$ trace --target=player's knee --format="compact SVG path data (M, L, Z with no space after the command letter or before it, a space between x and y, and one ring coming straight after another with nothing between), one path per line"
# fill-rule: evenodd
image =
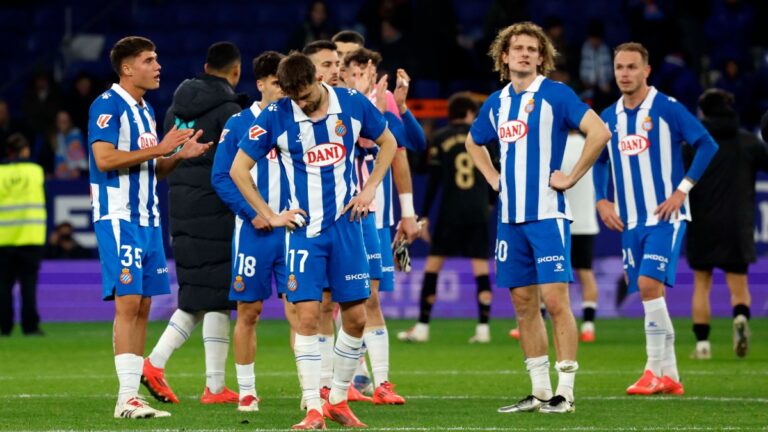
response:
M248 326L255 326L259 320L262 309L262 305L259 301L258 303L248 304L247 306L238 308L238 316L237 320L241 323Z
M478 293L477 298L479 303L486 306L491 304L492 300L492 295L490 291L482 291Z
M638 277L638 288L642 300L647 301L655 299L661 297L663 294L663 283L655 279L649 277L643 276Z

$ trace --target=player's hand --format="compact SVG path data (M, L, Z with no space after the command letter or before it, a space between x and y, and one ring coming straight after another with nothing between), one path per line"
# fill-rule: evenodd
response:
M305 219L307 215L305 211L299 208L286 210L277 215L274 215L267 220L272 227L280 227L284 226L291 230L305 226Z
M370 188L364 187L362 191L351 199L347 205L342 209L342 214L344 214L351 209L349 217L349 221L359 220L368 215L370 205L375 196L375 188Z
M400 68L401 69L397 69L396 86L394 92L394 98L399 110L400 114L404 114L407 109L406 101L408 93L410 80L411 80L409 76L404 69Z
M197 141L203 133L203 129L199 130L190 138L184 144L182 148L178 153L178 157L181 159L190 159L198 157L205 153L211 146L214 142L200 143Z
M685 200L686 194L681 191L676 189L671 196L655 209L654 214L661 220L668 221L672 217L677 218L679 215L679 211Z
M615 209L614 204L606 199L602 199L597 202L596 207L599 215L604 224L611 230L622 232L624 228L624 225L622 221L619 217Z
M384 74L378 82L375 87L376 91L375 104L376 106L383 115L387 110L387 100L386 96L388 81L388 75Z
M392 244L394 246L400 239L405 239L409 245L417 238L418 238L420 229L415 217L406 217L401 219L397 226L395 237L395 239Z
M157 146L157 150L160 155L167 155L173 153L178 147L182 145L192 137L194 132L192 129L186 129L180 130L174 125L168 133L166 133L163 139Z
M550 176L550 187L555 190L560 191L564 191L572 187L574 183L570 176L566 175L560 170L554 170Z
M371 60L370 59L364 68L359 65L352 66L349 70L347 76L350 80L349 85L364 95L367 95L371 89L375 79L375 71Z
M429 244L431 243L431 236L429 230L429 220L427 217L423 217L418 220L419 230L420 228L419 234L419 238L425 242Z
M254 228L258 230L272 231L272 225L270 225L269 221L265 218L259 214L257 214L257 216L251 220L251 223Z

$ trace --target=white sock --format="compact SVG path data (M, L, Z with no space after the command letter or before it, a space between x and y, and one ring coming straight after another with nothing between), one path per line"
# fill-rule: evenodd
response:
M254 363L243 365L235 363L236 371L240 399L247 395L257 396L255 384Z
M574 389L575 373L578 369L578 365L577 361L565 360L560 362L556 362L555 367L558 373L558 385L555 394L563 396L568 402L573 402L574 398Z
M123 354L115 355L115 366L119 383L118 398L117 402L119 406L124 403L129 399L138 395L139 385L143 367L143 357L130 353Z
M211 393L217 394L222 392L224 388L225 365L229 348L229 343L230 321L229 312L214 311L205 313L203 320L203 338L205 351L206 369L206 385L209 389Z
M338 332L336 343L334 349L334 372L333 381L329 398L329 402L333 405L346 400L349 387L359 360L359 356L360 349L363 343L363 338L357 338L346 334L342 328Z
M374 380L374 387L378 387L384 382L388 381L389 363L389 341L388 332L386 327L377 327L368 330L363 336L364 341L367 348ZM360 357L364 359L364 354Z
M652 371L656 376L661 376L661 367L665 349L665 341L668 331L666 327L666 303L664 298L662 297L656 299L642 302L645 313L645 324L647 362L644 369Z
M319 348L318 335L305 336L297 333L294 340L294 351L297 368L300 378L300 382L302 386L302 398L306 403L308 413L312 408L322 412L319 381L320 375L321 358Z
M367 364L366 359L367 348L365 344L365 339L360 351L360 356L353 378L353 385L354 383L354 378L359 377L357 376L362 376L366 377L370 382L370 375Z
M525 360L526 367L529 373L530 378L532 382L532 394L539 399L544 400L548 400L552 398L552 389L549 371L550 364L547 355L538 357L530 358Z
M172 353L186 342L194 328L199 321L196 315L177 309L169 320L167 327L161 336L153 350L149 356L150 363L157 368L164 369L166 364Z
M414 327L414 331L418 334L428 334L429 332L429 324L427 323L423 323L417 322Z
M334 356L333 352L334 342L334 336L332 335L319 334L318 337L321 360L320 371L320 387L331 387L333 375L333 360Z
M665 321L665 325L667 332L665 339L665 343L664 354L661 365L661 376L666 375L674 380L679 382L679 374L676 361L675 344L675 333L673 324L667 308L664 309Z

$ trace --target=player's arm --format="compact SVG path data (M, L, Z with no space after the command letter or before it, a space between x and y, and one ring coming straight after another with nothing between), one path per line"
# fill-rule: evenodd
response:
M297 213L306 216L306 213L300 209L295 209L284 211L278 215L274 213L262 197L251 176L250 171L256 163L241 147L236 154L229 172L232 179L238 189L245 199L257 212L265 218L271 227L276 227L285 226L292 229L303 224L298 223L295 218Z
M393 93L394 99L403 123L407 139L404 145L410 150L417 152L423 152L427 146L426 138L423 129L414 116L408 109L406 102L409 88L410 78L404 69L397 69L396 87Z
M230 209L234 213L238 215L245 220L252 221L256 218L257 214L253 207L248 203L240 192L230 176L229 172L237 150L237 141L240 137L237 136L235 125L230 121L225 126L223 130L223 136L220 140L215 153L211 174L211 183L220 198Z
M161 180L168 176L178 165L182 160L195 158L204 154L211 146L214 142L200 143L197 141L204 132L201 128L184 143L182 149L170 157L157 160L155 171L158 179ZM168 154L170 151L163 153ZM175 147L172 147L171 152ZM168 134L165 135L167 139Z
M206 150L210 145L201 145L197 144L196 139L201 135L202 131L194 135L192 130L180 130L173 128L157 146L131 151L125 151L117 149L113 143L104 141L96 141L91 144L94 160L97 167L101 172L129 168L152 159L158 158L172 151L177 147L185 143L193 142ZM159 171L160 160L158 166L155 172Z
M685 176L670 197L657 207L654 213L660 220L667 220L678 212L685 201L687 195L702 175L718 150L719 146L698 120L694 117L680 104L675 102L671 109L677 126L686 141L696 150L692 163Z
M558 170L554 171L550 178L550 185L553 189L563 191L572 187L591 168L611 137L611 133L601 118L591 109L585 113L580 122L579 129L586 137L585 143L582 153L569 174L565 175L562 171Z
M604 149L596 161L592 169L593 182L595 190L596 208L600 217L603 222L609 229L621 232L624 227L623 223L616 211L614 203L608 200L609 164L610 161L607 149Z
M375 196L376 189L383 179L393 160L397 149L396 140L388 128L384 128L384 130L379 137L374 140L380 149L374 164L374 168L360 193L353 197L343 209L342 214L351 208L350 220L358 219L367 215L369 207Z
M392 163L392 172L394 180L399 196L401 215L401 219L394 238L395 242L404 236L410 245L419 235L419 229L416 218L413 201L413 190L411 174L406 152L404 148L397 150Z
M465 142L465 146L474 164L483 175L493 190L498 192L499 188L500 173L494 166L490 155L487 149L483 146L476 144L471 132L470 134L468 134Z
M401 215L401 219L397 226L397 231L394 237L396 243L402 237L406 238L409 244L413 242L417 237L419 233L413 202L413 190L411 173L406 150L401 144L407 140L405 129L402 121L389 111L385 113L385 117L388 121L389 128L397 143L398 147L392 162L392 173L399 196Z

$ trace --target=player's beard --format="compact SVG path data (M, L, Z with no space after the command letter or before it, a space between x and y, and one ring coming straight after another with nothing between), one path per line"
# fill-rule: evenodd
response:
M305 114L309 115L313 113L321 106L323 99L323 94L322 92L316 101L308 101L304 107L302 109ZM323 92L326 90L322 89Z

